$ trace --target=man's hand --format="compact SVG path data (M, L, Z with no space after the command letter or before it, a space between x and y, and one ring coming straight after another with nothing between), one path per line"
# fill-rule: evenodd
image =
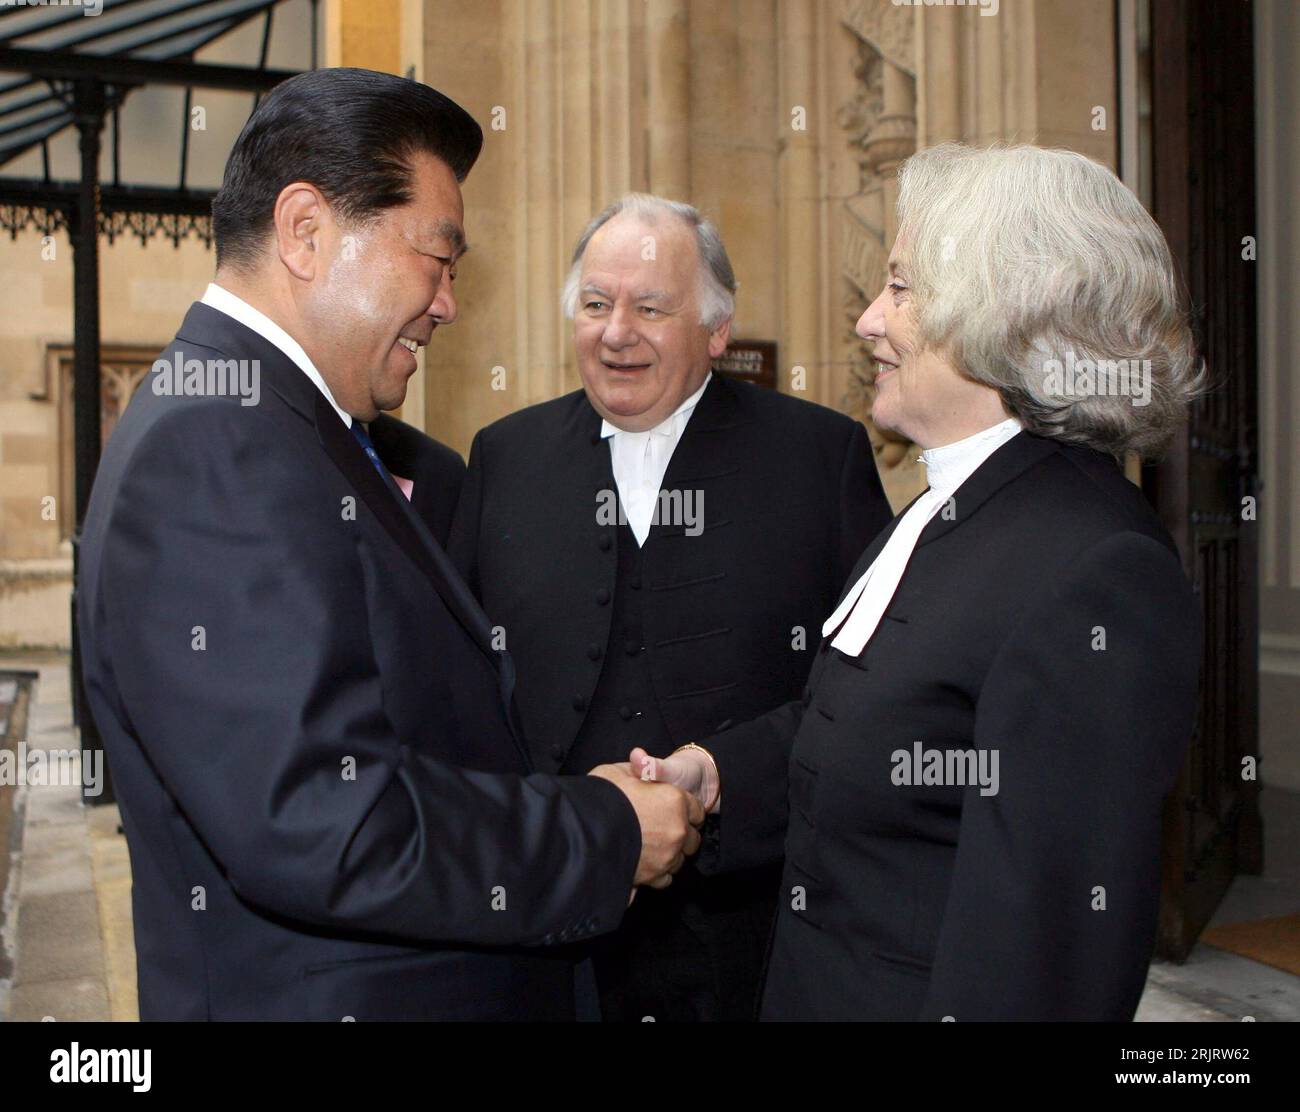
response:
M642 780L671 784L688 793L702 805L717 798L712 810L716 813L720 808L720 799L718 795L717 766L699 749L680 750L665 758L654 758L638 746L632 750L629 761L632 772Z
M636 812L642 835L641 853L633 883L658 888L667 887L687 856L696 852L700 843L699 827L704 821L703 807L697 799L672 785L643 781L632 774L631 766L625 763L620 765L604 765L594 768L590 774L606 779L623 791Z

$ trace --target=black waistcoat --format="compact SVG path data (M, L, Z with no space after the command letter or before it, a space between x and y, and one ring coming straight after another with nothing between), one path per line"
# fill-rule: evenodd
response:
M633 746L641 746L655 756L665 756L672 748L671 736L658 707L644 635L644 611L647 594L642 582L642 550L629 526L623 522L617 529L617 569L608 642L605 646L603 666L587 714L561 769L563 773L583 774L599 764L625 761Z

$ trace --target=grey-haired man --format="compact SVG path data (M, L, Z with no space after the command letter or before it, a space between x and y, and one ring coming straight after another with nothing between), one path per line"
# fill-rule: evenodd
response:
M866 542L891 518L863 426L829 409L711 373L729 340L736 283L718 230L688 205L632 194L595 217L577 244L565 293L584 390L512 414L477 435L449 546L518 665L517 701L538 768L581 773L599 764L624 761L635 744L656 755L800 696L821 624ZM640 893L621 930L596 946L596 972L605 1019L725 1020L752 1019L777 893L779 869L704 881L687 865L670 889Z

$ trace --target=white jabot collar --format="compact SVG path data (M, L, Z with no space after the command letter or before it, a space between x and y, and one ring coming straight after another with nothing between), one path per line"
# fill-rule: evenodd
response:
M601 438L606 439L616 435L629 438L644 439L653 435L666 436L674 436L679 435L712 378L712 371L709 371L700 387L691 395L671 414L652 429L639 432L630 432L619 428L607 420L602 419Z
M602 422L601 436L609 446L612 469L618 492L620 509L639 545L643 545L657 516L660 491L672 456L700 399L712 378L710 371L701 386L680 404L674 412L652 429L639 432L621 430L607 420Z
M236 295L213 282L209 284L200 302L221 312L255 332L283 352L311 379L347 427L351 427L353 418L339 407L323 378L300 344L282 328L263 313Z
M1008 419L954 443L924 450L920 457L926 466L927 480L931 490L946 494L952 493L968 478L1000 447L1022 431L1022 424L1015 418Z
M960 441L923 451L921 459L926 463L929 489L914 501L897 521L892 532L872 563L844 597L822 627L823 636L833 636L832 646L851 657L860 655L876 630L897 589L922 533L930 521L950 502L955 491L1000 447L1022 431L1016 419L1008 419Z

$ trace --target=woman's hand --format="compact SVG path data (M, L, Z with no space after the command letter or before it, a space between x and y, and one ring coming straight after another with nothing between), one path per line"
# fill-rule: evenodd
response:
M641 779L669 783L694 796L704 807L717 798L710 813L717 813L720 807L718 772L715 762L701 749L680 749L665 758L654 758L638 746L632 750L629 760L632 773Z

